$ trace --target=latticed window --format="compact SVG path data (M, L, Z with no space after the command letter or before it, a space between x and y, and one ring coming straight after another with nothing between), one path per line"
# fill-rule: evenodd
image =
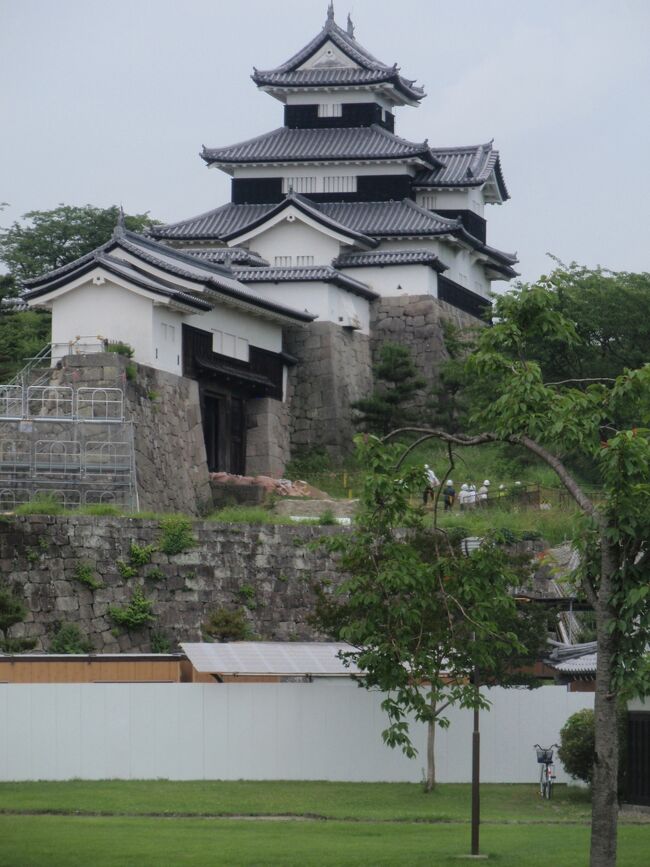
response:
M299 193L313 193L317 191L317 176L299 176L297 177L288 177L283 179L283 191L285 194L290 192Z
M296 264L303 267L310 266L314 264L314 255L303 255L296 257Z
M342 117L342 103L331 103L329 104L318 104L318 117Z
M331 176L323 178L323 193L344 193L357 191L357 177L352 175L344 176Z
M277 267L288 267L292 265L292 256L274 256L274 265Z
M430 210L434 210L437 206L437 197L435 194L431 194L427 193L429 194L424 194L418 197L417 203L423 207Z

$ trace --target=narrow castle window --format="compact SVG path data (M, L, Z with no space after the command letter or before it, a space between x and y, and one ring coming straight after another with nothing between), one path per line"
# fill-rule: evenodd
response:
M296 262L298 266L314 266L314 255L304 255L296 257Z
M292 266L292 256L274 256L274 266L279 267L288 267Z
M318 104L318 117L342 117L342 103L329 103L327 104Z

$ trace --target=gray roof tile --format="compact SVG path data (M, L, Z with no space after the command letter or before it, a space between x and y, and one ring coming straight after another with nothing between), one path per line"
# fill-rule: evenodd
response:
M442 166L436 169L419 173L414 180L414 187L479 186L486 182L494 170L503 200L508 199L509 195L501 170L499 152L493 148L492 142L480 145L442 148L432 148L432 153Z
M408 250L375 250L366 252L342 254L333 261L333 266L337 268L372 267L386 267L396 265L428 265L440 272L447 270L448 266L444 265L436 254L429 250L406 249Z
M240 247L227 247L199 248L183 247L183 252L193 257L202 261L223 265L227 267L238 266L269 267L269 262L257 253Z
M239 269L235 269L236 276L242 283L259 282L324 282L331 283L369 300L377 298L378 294L372 290L365 284L340 272L331 266L310 266L304 267L299 266L295 267L278 267Z
M397 159L401 160L419 158L430 164L432 168L442 165L433 156L427 143L410 142L377 125L366 127L326 128L302 128L294 129L282 127L249 140L221 148L204 148L200 156L209 164L215 163L219 165L257 163L351 160Z

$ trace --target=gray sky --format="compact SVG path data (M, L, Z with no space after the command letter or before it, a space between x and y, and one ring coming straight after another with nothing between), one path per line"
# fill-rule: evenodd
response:
M650 1L638 0L438 0L408 5L382 0L336 0L336 19L343 27L350 8L359 41L386 63L398 62L404 74L425 84L428 95L420 107L398 110L396 132L407 138L443 146L496 140L512 199L505 205L488 207L488 242L520 255L522 278L532 280L548 269L547 250L567 261L634 271L649 270L650 151ZM0 0L0 200L11 204L0 217L3 226L30 209L49 209L60 203L105 206L121 202L128 212L148 211L162 221L182 220L228 201L230 178L206 167L198 155L201 145L224 146L282 125L282 104L257 90L249 77L253 67L270 68L285 60L317 33L325 19L325 0Z

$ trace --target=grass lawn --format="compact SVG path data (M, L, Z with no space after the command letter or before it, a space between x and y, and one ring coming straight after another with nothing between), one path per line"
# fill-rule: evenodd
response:
M225 865L253 867L305 865L409 865L432 865L436 867L464 863L456 858L469 850L469 785L443 785L431 796L424 796L420 786L409 784L367 784L312 782L265 782L73 781L0 784L0 867L76 867L116 865ZM580 867L588 862L590 804L586 790L558 785L554 801L542 802L533 785L486 785L482 787L482 849L498 867ZM622 816L619 867L636 867L645 863L650 844L650 824Z

